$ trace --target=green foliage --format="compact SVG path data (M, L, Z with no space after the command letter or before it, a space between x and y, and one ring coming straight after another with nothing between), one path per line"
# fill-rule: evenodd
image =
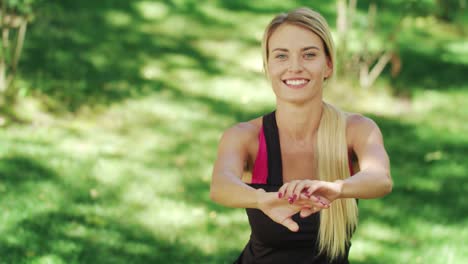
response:
M223 130L237 122L248 120L270 111L274 105L274 98L261 70L260 39L263 28L276 12L295 7L292 1L272 1L262 4L250 1L85 1L59 0L45 2L36 9L38 19L30 25L17 87L23 92L17 112L24 123L6 123L0 116L0 263L232 263L248 240L249 226L243 210L218 206L209 200L209 182L218 140ZM410 12L409 19L404 21L399 40L403 65L401 73L395 81L386 74L377 88L406 96L387 100L386 94L364 94L351 85L330 87L336 94L352 96L349 104L340 103L339 96L331 98L344 108L363 112L373 118L382 129L392 164L394 192L383 199L360 201L360 224L354 237L350 258L352 263L460 263L467 259L468 223L465 215L467 186L464 182L467 174L468 130L466 103L468 89L466 76L468 61L464 38L454 26ZM398 22L401 1L383 1L378 18L382 31ZM314 1L314 6L334 23L335 5L329 1ZM368 8L357 6L362 16ZM377 31L376 38L389 33ZM310 1L299 1L301 5L310 5Z
M441 19L448 21L453 21L459 16L465 12L466 12L467 6L467 1L465 0L438 0L438 6L439 8L437 14Z
M4 3L6 7L9 12L20 15L24 15L28 16L33 14L33 6L36 5L40 4L41 0L3 0L3 5Z

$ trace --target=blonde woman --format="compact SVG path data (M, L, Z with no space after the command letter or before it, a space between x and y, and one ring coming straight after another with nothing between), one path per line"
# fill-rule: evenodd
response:
M333 41L326 20L318 13L308 8L300 8L275 17L266 29L262 43L265 71L276 96L276 110L264 116L234 126L225 131L220 141L217 159L214 166L211 187L211 199L224 206L246 208L251 228L251 238L236 263L347 263L351 237L357 224L358 211L356 200L382 197L392 191L389 161L378 126L370 119L358 114L346 113L323 101L322 94L324 83L333 75L335 62ZM251 172L251 177L245 177L246 170ZM359 167L359 171L353 171L353 167Z

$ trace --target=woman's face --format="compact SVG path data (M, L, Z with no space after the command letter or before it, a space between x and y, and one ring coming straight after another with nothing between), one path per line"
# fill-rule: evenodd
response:
M318 96L322 97L322 90L323 80L331 75L332 71L332 66L330 61L326 55L322 40L319 36L309 30L299 26L288 24L283 24L278 27L269 38L268 47L269 52L267 68L272 84L273 89L278 99L298 103L304 103Z

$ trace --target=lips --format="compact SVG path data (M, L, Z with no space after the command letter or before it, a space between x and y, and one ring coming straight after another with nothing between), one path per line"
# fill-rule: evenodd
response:
M309 83L310 80L309 79L299 78L295 78L293 79L287 79L283 80L283 83L287 85L288 87L296 89L301 88L305 86Z

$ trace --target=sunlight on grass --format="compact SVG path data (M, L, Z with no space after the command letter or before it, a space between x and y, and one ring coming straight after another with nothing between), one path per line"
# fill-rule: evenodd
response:
M33 264L58 264L67 263L66 260L63 259L58 256L54 255L44 255L46 256L42 256L35 258L33 258L30 263Z
M130 15L129 15L125 12L115 10L111 10L107 12L105 17L108 23L114 26L119 27L123 27L129 25L132 21L132 19Z
M159 2L144 1L140 1L135 3L136 8L144 18L151 20L159 20L166 17L169 13L169 9L166 4Z
M274 13L294 7L293 1L248 2L232 1L178 1L123 1L110 5L105 2L86 2L85 8L64 2L55 7L70 13L58 12L41 23L32 25L35 44L28 47L28 63L18 84L24 92L15 109L23 123L0 123L0 254L13 263L229 263L238 255L249 238L250 230L244 210L228 208L214 204L209 198L209 184L218 141L224 129L274 109L275 96L263 73L260 43L264 29ZM360 222L351 247L350 260L359 264L382 263L459 263L467 258L468 221L464 215L466 186L462 183L468 172L465 161L468 130L467 87L461 78L455 82L445 81L444 68L463 70L467 61L466 41L454 27L430 17L414 17L409 15L402 23L399 39L402 48L415 57L402 57L403 71L427 65L434 71L421 71L398 84L407 96L395 97L397 79L390 79L386 71L369 90L360 89L355 82L341 80L327 84L324 91L327 100L349 111L361 112L372 117L382 128L392 163L392 172L395 184L393 194L382 199L360 201ZM318 2L313 5L334 17L335 2ZM358 11L358 23L365 23L362 11ZM76 109L68 104L79 97ZM373 40L368 44L377 46L385 44ZM83 20L79 27L74 27L78 18ZM49 48L51 43L66 43ZM96 15L88 7L96 7ZM62 98L54 94L63 91ZM421 59L423 64L412 66Z
M355 260L358 261L365 261L370 256L380 255L384 255L383 253L384 249L378 244L372 241L368 241L359 239L354 239L350 253L350 258Z
M262 57L260 45L260 39L257 47L253 48L234 40L229 41L223 40L218 40L202 39L197 42L196 45L200 50L207 54L215 55L217 58L227 62L234 63L241 63L241 65L246 72L246 74L257 73L263 73ZM228 69L229 65L221 65Z

